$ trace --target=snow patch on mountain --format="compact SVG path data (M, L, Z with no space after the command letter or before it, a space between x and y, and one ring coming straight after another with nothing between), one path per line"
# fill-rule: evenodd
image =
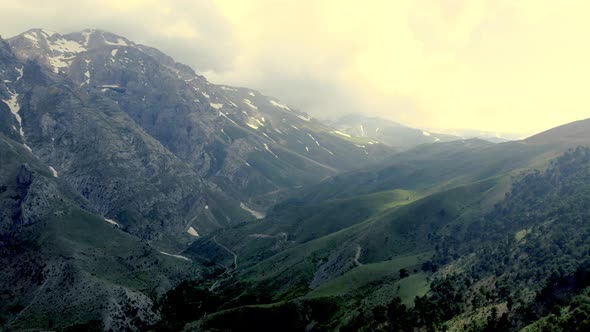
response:
M301 115L297 114L297 117L305 121L310 121L311 119L312 118L306 115Z
M55 53L80 53L88 50L82 45L75 41L69 40L63 38L59 39L49 43L49 48Z
M224 106L223 105L222 103L210 103L210 105L211 107L219 110L220 109Z
M38 41L37 37L32 34L37 34L34 32L24 34L23 37L31 41L35 47L36 46L38 48L40 47Z
M351 138L350 137L352 136L348 134L338 130L335 130L331 132L345 137Z
M243 99L244 103L250 107L251 108L255 110L259 109L258 108L257 106L252 103L249 99Z
M87 68L84 74L85 78L86 78L85 83L85 84L89 85L90 83L90 79L91 75L89 69L90 60L86 59L85 58L86 68Z
M242 202L240 202L240 207L244 210L248 212L254 217L257 219L263 219L265 216L266 215L262 212L256 211L250 208L245 204Z
M20 66L22 67L20 68L15 67L15 69L19 74L19 75L16 79L16 81L19 81L23 76L23 71L24 67Z
M271 141L276 144L277 142L265 133L262 134Z
M275 158L280 159L268 146L265 142L264 145L264 146L267 151L275 157Z
M121 227L120 224L113 220L108 218L104 218L104 221L113 225L120 228Z
M261 121L254 117L250 117L250 120L255 122L259 125L257 126L265 126Z
M160 251L161 254L172 257L180 259L187 261L191 261L192 260L184 256L172 254L162 251Z
M199 235L197 231L192 227L192 226L188 228L187 233L192 236L197 237L199 237Z
M3 102L8 106L11 111L11 112L15 117L19 126L19 132L20 136L24 139L24 131L22 125L22 119L19 113L20 109L20 105L18 103L18 97L19 95L15 92L13 92L9 91L10 97L9 99L2 99Z
M319 142L310 134L308 133L307 135L314 141L317 146L321 146Z
M54 36L56 33L51 34L43 32L45 33L41 36L46 42L50 52L47 59L53 70L55 73L59 73L60 68L64 68L69 66L75 57L75 55L87 51L87 48L83 45L76 41L61 38L53 40L47 38ZM22 36L32 41L39 48L39 33L35 32L30 32Z
M270 104L276 107L277 107L290 111L290 108L287 106L283 104L273 100L270 100Z
M219 111L219 116L222 116L237 126L239 125L235 122L235 121L230 118L225 114L221 111Z
M53 176L53 177L58 178L58 172L51 166L49 166L49 168Z
M44 29L43 29L40 31L48 37L51 37L57 34L56 32Z
M333 155L335 154L331 151L323 147L321 147L322 149L326 151L332 155Z
M70 66L70 63L67 61L71 61L73 60L75 56L71 56L67 57L62 54L57 56L52 57L48 57L48 59L50 64L53 68L53 70L56 74L59 73L60 68L65 68Z
M104 41L107 45L120 46L129 46L129 45L126 41L121 38L116 38L118 39L114 42L108 41L105 37Z
M85 40L84 42L84 46L86 46L86 48L89 44L90 33L91 34L89 31L83 31L82 33L82 37L83 36Z

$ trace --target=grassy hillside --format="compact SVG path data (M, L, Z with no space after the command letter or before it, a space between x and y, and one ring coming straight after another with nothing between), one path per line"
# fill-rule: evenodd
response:
M462 141L424 145L403 153L398 154L379 164L358 171L342 174L328 179L317 185L304 188L295 195L294 201L303 202L318 202L330 199L351 197L399 188L420 192L431 193L514 171L531 167L540 167L564 151L564 147L558 144L546 144L532 145L521 142L513 142L498 144L494 144L480 140L474 139Z
M437 326L460 314L468 322L488 323L490 311L505 310L505 303L476 302L463 305L464 301L482 301L479 296L461 294L460 283L466 282L462 275L472 270L474 260L487 262L469 253L481 249L480 257L486 257L484 242L498 239L489 234L458 240L480 227L482 218L491 221L498 212L498 202L510 202L505 194L523 187L518 180L514 189L513 184L527 168L551 169L550 159L564 148L560 145L530 145L520 142L495 145L477 142L441 143L442 151L426 146L401 154L392 166L376 166L372 169L335 177L311 189L307 189L276 206L265 220L247 224L216 234L216 239L236 255L239 266L231 272L234 277L221 281L221 295L230 294L235 297L221 306L224 310L251 305L322 299L336 304L343 313L331 322L342 329L368 327L381 329L393 323L390 315L382 313L390 307L405 309L408 321L415 326L433 323ZM204 254L204 247L215 252L210 240L201 239L188 251L186 255ZM511 238L521 240L529 235L527 227L510 231ZM234 257L218 249L218 255L214 257L227 266ZM482 285L474 289L483 291L490 281L479 274L476 278ZM461 247L464 253L451 248L462 243L469 243ZM456 297L451 306L441 300ZM240 282L238 287L231 287L231 279ZM450 320L445 326L451 328L457 325ZM447 306L443 311L435 309Z
M507 188L506 178L500 177L452 189L420 198L407 191L392 191L358 197L358 201L348 199L329 201L324 204L340 204L365 203L372 213L367 219L354 225L308 241L301 242L271 237L251 237L251 242L246 245L239 241L232 243L227 233L219 233L215 241L204 239L195 242L210 243L209 251L200 251L202 255L216 252L218 261L223 265L233 267L232 256L225 250L218 248L221 243L237 255L238 268L232 271L232 278L222 280L216 293L226 300L213 311L225 310L217 314L228 319L237 312L250 312L252 305L276 303L316 299L333 303L333 299L338 298L336 312L343 312L339 319L330 318L326 323L336 326L352 320L364 310L388 304L392 298L399 297L404 304L411 306L416 296L422 296L428 292L431 281L432 270L422 268L424 264L430 262L435 243L430 240L435 232L449 225L463 223L479 210L489 210ZM209 324L226 320L217 316L203 318ZM184 253L193 258L199 253L198 245ZM235 229L243 231L255 226L247 224ZM357 299L370 299L359 307ZM256 250L268 250L267 254L261 254ZM264 307L256 307L259 312Z
M308 297L322 297L343 295L373 283L387 279L394 279L399 278L399 271L403 269L410 270L419 269L422 263L431 259L431 253L424 253L415 255L397 257L391 260L374 263L359 265L342 275L330 281L325 283L308 293ZM400 292L404 293L404 299L412 301L415 295L423 295L429 287L414 287L424 282L424 274L415 274L411 278L403 280L403 289L400 282ZM412 294L413 290L417 293Z

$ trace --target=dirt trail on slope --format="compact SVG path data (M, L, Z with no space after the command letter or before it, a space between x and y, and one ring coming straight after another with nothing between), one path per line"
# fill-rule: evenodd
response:
M359 259L361 255L362 249L360 245L357 245L356 252L354 259L354 263L358 266L362 266L363 265L359 260Z
M214 236L213 239L214 242L229 253L234 257L234 264L233 268L227 267L226 265L226 269L222 276L227 273L227 277L224 278L216 281L209 289L209 291L213 291L218 287L221 282L229 279L233 277L233 273L238 267L238 255L230 249L225 246L221 244L217 241L216 236Z

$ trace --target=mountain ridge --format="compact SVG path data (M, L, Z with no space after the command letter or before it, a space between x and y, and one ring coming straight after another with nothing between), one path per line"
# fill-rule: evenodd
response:
M353 168L377 160L388 154L389 148L366 139L358 139L339 135L335 129L329 127L301 112L254 90L212 84L185 65L177 63L171 58L156 49L136 44L122 37L99 30L91 30L63 35L42 30L32 30L8 40L20 59L37 59L53 72L63 74L88 91L98 90L114 101L143 128L182 160L196 167L200 175L216 184L239 199L250 199L249 204L267 206L263 201L255 202L252 197L317 181L344 168ZM248 196L239 193L248 192Z
M532 144L540 144L561 143L573 145L580 144L588 144L590 141L590 118L572 122L555 127L534 135L528 138L523 141Z
M326 124L255 90L215 84L160 51L99 29L63 34L34 28L6 41L0 39L0 262L7 269L0 270L0 327L9 330L205 330L224 329L361 330L466 328L463 317L492 329L511 320L516 328L531 322L530 318L554 307L538 299L553 285L575 280L589 251L575 251L589 233L586 227L590 150L574 146L590 144L589 119L557 127L525 140L495 144L479 139L444 140L435 134L411 128L406 144L393 148L366 134L370 127L348 128L352 131ZM541 264L535 267L526 256L534 252L551 262L549 278ZM407 128L390 122L391 129Z

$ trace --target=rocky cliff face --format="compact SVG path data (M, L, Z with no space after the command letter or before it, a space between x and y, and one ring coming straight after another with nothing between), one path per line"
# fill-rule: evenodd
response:
M153 308L154 300L180 280L193 277L199 273L198 268L185 259L164 255L140 239L146 239L157 247L164 248L167 239L172 239L170 246L195 238L185 232L189 226L217 228L219 218L206 218L208 197L214 192L196 172L148 135L113 102L107 98L80 92L68 79L47 71L36 62L18 60L4 41L0 40L0 265L4 267L0 272L0 324L4 330L60 330L68 327L80 330L96 329L139 330L157 320L159 313Z
M370 140L356 140L272 98L267 97L254 90L212 84L188 67L178 63L158 50L137 44L122 37L99 30L90 30L64 35L42 30L32 30L10 39L10 45L19 59L36 61L46 70L71 81L76 88L90 95L96 94L111 100L139 126L176 156L189 164L203 177L210 180L235 199L262 204L256 197L287 188L316 182L341 170L350 169L381 158L389 149Z
M164 291L184 278L193 277L200 272L186 260L168 256L158 252L136 237L122 231L120 227L109 222L100 215L91 202L72 190L65 179L56 176L52 170L22 144L0 134L0 263L3 267L0 271L0 324L3 330L62 330L68 327L78 330L100 329L109 330L140 330L158 320L159 314L153 307L154 302Z
M19 142L37 158L46 165L51 174L64 180L78 193L88 200L94 210L101 215L117 222L128 231L144 239L160 241L167 237L177 238L188 237L186 231L191 227L204 234L248 215L239 211L238 201L232 202L237 213L232 214L232 209L218 209L214 217L208 209L209 204L213 207L224 204L207 203L213 193L220 191L204 181L195 169L181 160L139 126L117 103L97 90L83 90L68 78L49 70L37 57L21 55L22 62L12 55L4 43L4 65L1 113L9 125L3 127L2 134Z

